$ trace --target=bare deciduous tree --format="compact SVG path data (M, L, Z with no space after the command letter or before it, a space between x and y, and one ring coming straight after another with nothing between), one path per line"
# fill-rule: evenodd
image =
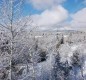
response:
M14 52L13 53L15 46L14 48L16 41L16 36L20 34L22 29L26 29L25 28L27 25L27 19L25 18L23 18L22 7L23 0L4 0L0 1L0 29L4 31L5 33L9 38L10 52L10 75L12 71L11 72L12 67L11 69L12 65L12 56ZM30 20L31 22L31 19L28 19L30 23L29 24L31 24ZM25 20L22 20L23 19Z

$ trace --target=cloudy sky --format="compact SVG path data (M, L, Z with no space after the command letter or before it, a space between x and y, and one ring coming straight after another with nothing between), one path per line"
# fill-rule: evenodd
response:
M86 29L86 0L26 0L27 3L25 3L23 9L24 7L24 15L27 15L27 17L29 13L31 14L34 24L37 24L38 25L40 30L58 30L56 29L63 30L69 30L73 29L82 30L86 30L85 27Z

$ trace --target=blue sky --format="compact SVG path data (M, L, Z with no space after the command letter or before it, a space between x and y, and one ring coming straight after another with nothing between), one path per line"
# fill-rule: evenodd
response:
M23 5L24 15L27 16L29 15L27 14L31 14L32 16L32 18L35 24L36 24L41 27L39 28L43 30L44 30L48 29L46 30L52 29L50 30L62 29L60 30L67 29L73 29L86 30L85 27L86 29L86 0L26 0L26 1ZM57 26L58 25L62 26L61 27ZM54 26L54 27L51 26L55 25ZM55 26L56 25L56 28Z
M38 29L43 30L55 30L59 29L62 30L67 29L65 30L73 29L86 30L86 0L23 0L23 4L21 8L23 10L22 12L24 17L29 17L27 16L31 15L31 20L32 18L33 22L32 26L34 27L35 25L39 26ZM17 2L19 1L21 0L17 0ZM1 3L2 0L0 0ZM7 0L9 1L11 0Z
M86 7L86 4L84 4L84 0L66 0L65 2L61 4L64 8L68 10L69 13L74 13L83 8ZM26 1L23 5L24 15L33 14L39 14L44 10L39 10L33 7L33 6L29 1L31 0L28 0L28 2ZM35 1L36 0L34 0L34 1ZM27 2L27 3L26 4L26 2Z
M84 0L67 0L63 5L70 13L74 13L83 8L86 7L85 3L84 5Z

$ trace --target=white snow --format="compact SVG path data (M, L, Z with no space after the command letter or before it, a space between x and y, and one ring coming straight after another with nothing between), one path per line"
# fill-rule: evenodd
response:
M42 36L35 36L35 38L40 38L44 36Z

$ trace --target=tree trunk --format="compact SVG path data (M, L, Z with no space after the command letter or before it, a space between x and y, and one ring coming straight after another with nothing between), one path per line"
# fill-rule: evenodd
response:
M83 69L80 67L81 74L82 78L82 80L84 80Z

